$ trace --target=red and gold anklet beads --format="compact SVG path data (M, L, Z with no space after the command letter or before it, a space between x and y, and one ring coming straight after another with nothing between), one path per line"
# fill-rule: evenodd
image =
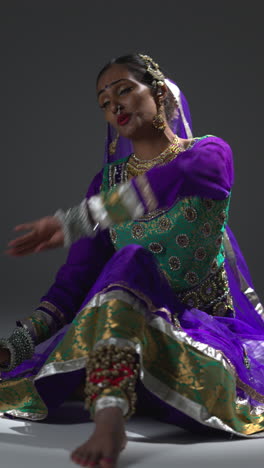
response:
M85 392L87 396L85 403L85 408L89 410L90 414L94 418L98 401L102 398L107 397L113 397L118 400L125 400L127 409L126 414L124 414L125 419L129 419L135 411L137 398L136 397L135 387L139 372L138 357L133 347L127 346L121 347L111 344L97 346L90 354L88 360L86 369L87 375L86 379ZM109 406L115 406L113 403Z

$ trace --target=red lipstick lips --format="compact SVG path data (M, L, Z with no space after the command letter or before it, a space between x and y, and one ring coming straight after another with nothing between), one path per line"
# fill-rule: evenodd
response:
M127 124L130 119L131 115L126 113L127 114L122 114L118 116L117 121L119 125L123 125Z

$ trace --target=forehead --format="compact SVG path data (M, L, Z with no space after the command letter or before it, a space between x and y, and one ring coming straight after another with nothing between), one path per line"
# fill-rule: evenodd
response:
M106 88L114 82L120 80L124 79L128 79L132 81L137 81L133 75L126 67L126 66L118 64L113 64L110 68L106 70L100 78L97 85L97 92L98 92Z

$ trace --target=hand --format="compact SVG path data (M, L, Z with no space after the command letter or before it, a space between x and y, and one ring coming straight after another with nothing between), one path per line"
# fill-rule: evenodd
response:
M8 349L0 348L0 365L6 364L7 366L10 362L10 351Z
M32 222L19 225L14 228L14 231L18 232L28 230L29 232L16 238L8 243L9 249L5 252L9 255L18 257L58 247L63 246L64 242L64 236L62 226L60 222L56 217L48 216Z

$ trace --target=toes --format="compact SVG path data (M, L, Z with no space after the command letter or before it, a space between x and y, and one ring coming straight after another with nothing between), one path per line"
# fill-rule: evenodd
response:
M81 451L77 449L76 451L72 453L71 457L72 461L81 466L87 466L87 465L89 461L89 454Z
M100 456L96 457L96 460L93 456L93 459L91 459L87 460L87 462L85 466L90 467L98 467L99 461L99 457Z
M112 456L105 456L100 459L100 467L103 468L114 468L116 465L116 458Z
M89 452L91 451L84 451L79 448L80 449L78 449L72 453L71 457L72 461L81 466L88 467L98 467L99 464L100 454L96 452L94 453Z

